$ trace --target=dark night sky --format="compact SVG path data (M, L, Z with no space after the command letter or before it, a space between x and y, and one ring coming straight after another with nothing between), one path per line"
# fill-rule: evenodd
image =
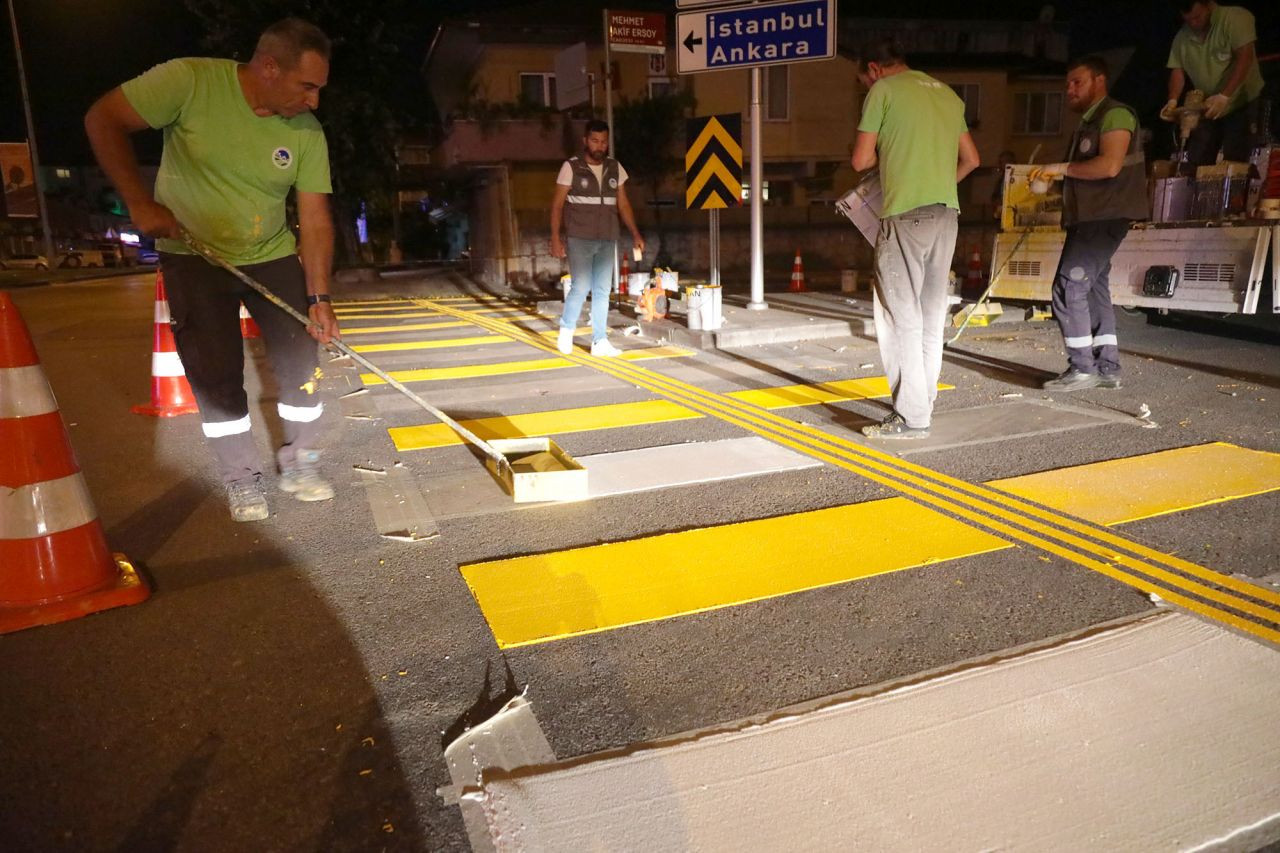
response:
M89 157L81 125L84 110L100 93L155 64L178 55L200 55L200 27L181 0L15 0L43 162L50 165L83 163ZM1178 21L1167 0L1124 2L1113 0L1069 0L1055 4L1058 20L1071 23L1073 53L1132 45L1138 52L1116 93L1147 113L1163 102L1164 59ZM842 2L841 15L935 18L972 17L1030 19L1040 7L1037 2L990 0L971 13L960 9L968 4L899 0L890 6ZM11 37L6 15L0 45L0 141L25 138ZM1280 3L1246 3L1258 18L1260 53L1280 53ZM528 8L529 3L512 3L505 0L417 0L455 15L515 6ZM551 13L599 18L596 10L606 4L587 0L549 0ZM674 8L674 3L616 0L614 8ZM432 33L431 20L421 21L421 37L413 39L425 50Z

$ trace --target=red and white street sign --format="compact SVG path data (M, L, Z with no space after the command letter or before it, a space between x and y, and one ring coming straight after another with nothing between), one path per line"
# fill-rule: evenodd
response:
M608 15L608 39L610 50L618 52L651 53L664 53L667 46L667 17L665 13L621 11L609 10Z

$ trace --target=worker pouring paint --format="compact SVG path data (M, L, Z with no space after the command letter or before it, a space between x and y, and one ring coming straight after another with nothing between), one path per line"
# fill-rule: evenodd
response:
M1206 96L1203 115L1186 142L1186 160L1192 166L1214 164L1220 149L1224 160L1242 162L1249 160L1257 131L1260 97L1264 84L1257 61L1255 18L1247 9L1237 6L1221 6L1215 2L1179 0L1176 4L1184 24L1173 40L1168 60L1168 101L1159 116L1166 121L1178 122L1178 105L1189 78L1192 89L1201 90Z
M326 139L313 111L328 77L330 41L317 27L297 19L284 19L264 31L248 64L222 59L177 59L160 65L108 92L91 107L84 121L96 158L124 199L138 228L157 238L177 348L200 410L204 435L218 462L235 521L263 520L269 514L244 386L244 359L238 312L242 301L258 323L279 388L278 414L283 422L284 444L277 453L280 489L303 501L327 500L335 493L318 472L320 417L324 407L316 395L317 345L339 335L328 292L333 250L333 226L329 210L330 176ZM193 254L180 238L182 228L309 318L311 332L228 272ZM148 128L164 129L164 147L154 197L141 178L129 136ZM285 198L295 189L301 238L301 259L286 217Z
M950 87L907 65L901 46L892 39L876 39L861 50L855 61L860 82L868 88L852 156L852 167L859 172L878 165L883 195L875 257L874 321L879 349L891 390L893 410L883 422L862 428L865 436L886 439L914 439L928 437L942 364L943 332L947 315L947 290L958 232L958 183L980 164L978 153L965 123L963 103Z
M1032 169L1030 180L1064 180L1062 223L1067 233L1052 289L1053 310L1061 328L1069 363L1067 371L1043 385L1046 390L1071 391L1095 387L1120 388L1120 367L1114 310L1111 300L1109 277L1112 258L1134 221L1148 219L1145 169L1136 111L1107 95L1109 69L1104 59L1093 54L1071 62L1067 72L1067 100L1069 108L1083 117L1071 140L1066 162Z

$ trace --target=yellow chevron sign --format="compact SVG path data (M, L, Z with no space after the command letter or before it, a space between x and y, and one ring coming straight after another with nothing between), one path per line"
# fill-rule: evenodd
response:
M689 119L687 123L686 138L691 140L685 158L687 184L686 197L686 208L708 210L741 205L743 154L741 144L741 114L730 114Z

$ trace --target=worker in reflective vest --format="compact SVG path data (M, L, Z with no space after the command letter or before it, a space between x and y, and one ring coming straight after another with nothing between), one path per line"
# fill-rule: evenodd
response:
M628 175L616 160L608 156L609 130L604 122L593 120L587 123L583 140L583 152L563 163L558 176L550 214L551 252L555 258L568 258L572 283L566 298L560 324L557 348L566 355L572 351L573 337L587 294L591 293L592 356L616 356L621 352L607 340L608 299L617 262L618 222L620 218L632 235L634 248L642 253L646 244L637 226L624 186ZM561 240L562 226L567 240Z
M1067 161L1032 170L1031 180L1063 180L1063 225L1067 233L1052 291L1053 310L1063 334L1069 365L1064 373L1044 384L1045 390L1070 391L1096 387L1120 388L1117 334L1109 280L1111 260L1134 221L1148 219L1145 171L1136 112L1107 95L1108 69L1104 59L1095 55L1074 60L1067 71L1067 100L1070 108L1083 116L1069 148Z

